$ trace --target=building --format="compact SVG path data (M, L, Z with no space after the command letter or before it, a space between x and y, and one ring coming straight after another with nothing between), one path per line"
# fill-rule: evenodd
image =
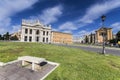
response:
M84 41L85 43L96 44L96 43L99 44L99 43L101 44L101 43L103 43L103 36L104 36L104 39L107 44L109 42L109 40L112 40L114 36L113 36L113 34L112 34L112 28L101 27L101 28L99 28L98 30L95 31L95 34L93 34L91 33L91 34L87 35L84 36ZM104 35L103 35L104 34Z
M116 39L117 38L116 34L113 34L113 39Z
M10 35L10 38L15 37L20 41L21 39L21 31L17 31L19 32L16 32Z
M22 20L21 29L21 36L20 41L23 42L34 42L49 43L58 43L62 44L60 43L65 44L71 44L72 42L72 34L60 32L54 31L53 32L51 26L43 25L43 24L39 22L39 20L34 21Z
M83 43L84 39L83 36L75 35L73 37L73 43Z
M88 43L90 43L94 44L96 39L95 34L92 33L88 35Z
M21 42L37 42L50 43L51 41L51 26L43 25L43 24L38 21L40 20L32 21L26 20L22 20L22 22L21 27L22 25L21 32Z
M54 43L67 44L72 44L72 34L68 33L64 33L55 31L52 31L51 42Z
M106 28L106 27L103 27L97 30L96 32L96 43L102 43L103 42L103 36L105 37L104 39L105 39L105 42L109 42L109 40L113 39L112 28ZM104 34L104 35L103 35Z
M96 39L96 34L92 33L88 35L84 35L84 43L86 43L95 44L96 42L95 43Z

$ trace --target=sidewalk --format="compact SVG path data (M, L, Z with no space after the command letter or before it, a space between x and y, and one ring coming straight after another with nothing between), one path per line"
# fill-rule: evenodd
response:
M83 44L73 44L73 46L80 46L89 47L98 48L102 48L102 46L93 45ZM120 50L120 48L114 47L109 47L107 46L104 48L116 50Z

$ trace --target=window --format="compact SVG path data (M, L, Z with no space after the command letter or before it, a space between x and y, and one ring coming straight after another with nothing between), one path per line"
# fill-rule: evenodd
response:
M48 38L46 38L46 42L48 42Z
M43 36L43 42L45 42L45 38Z
M43 31L43 35L45 35L45 31Z
M37 36L39 34L39 30L37 30L36 32Z
M32 34L32 29L30 29L30 34Z
M32 37L30 35L29 39L30 43L32 41Z
M24 39L24 41L27 41L27 36L25 36Z
M39 41L39 37L36 37L36 41L38 42Z
M48 30L46 35L48 36Z
M29 33L28 32L28 29L25 29L25 34Z

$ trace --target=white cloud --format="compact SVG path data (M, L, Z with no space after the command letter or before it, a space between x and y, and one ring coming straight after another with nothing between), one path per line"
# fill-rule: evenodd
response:
M13 25L12 27L12 31L9 32L11 33L18 32L20 30L21 26L22 25Z
M77 34L82 37L85 35L88 35L92 33L95 33L95 30L82 30L77 33Z
M93 5L87 9L86 13L82 18L72 22L68 22L70 21L64 23L61 25L60 25L58 29L61 30L69 30L67 31L71 30L69 31L77 30L77 29L85 26L89 24L94 22L94 20L97 20L95 19L100 18L100 16L109 12L116 8L120 7L120 0L107 0L102 3L98 3ZM82 35L89 34L92 32L92 34L95 30L90 31L86 30L83 30L78 33L78 34L82 36ZM119 29L119 27L116 28Z
M58 29L54 28L51 29L54 31L60 31Z
M62 32L66 33L72 33L72 31L70 30L66 30Z
M9 28L11 24L11 18L7 18L0 21L0 33L2 33L2 34L8 31Z
M119 31L120 29L120 22L115 22L117 23L114 23L110 26L113 28L113 32L115 32L115 33Z
M98 18L103 14L105 14L116 8L120 7L120 0L107 0L103 3L99 3L94 5L87 9L86 14L78 21L85 23L91 23Z
M87 35L91 32L84 30L82 30L77 33L81 36Z
M63 6L59 5L57 6L43 10L42 15L41 13L38 17L44 24L48 24L56 22L58 19L62 14L62 7Z
M38 14L40 15L34 16L30 16L30 19L35 20L36 19L40 20L43 24L48 24L53 23L57 21L58 21L58 19L62 14L63 7L60 5L56 5L58 6L50 7L48 8L43 10L42 13Z
M10 30L11 22L11 16L26 9L31 8L31 6L37 2L39 0L4 0L0 2L0 28L2 31L0 33L4 33L5 31L9 31Z
M32 5L38 1L39 0L10 0L12 1L8 0L4 0L0 2L0 13L1 11L0 16L0 21L7 17L13 16L11 15L16 13L24 10L31 7Z
M3 28L0 28L0 33L3 33L7 31Z
M7 17L9 18L6 18L0 21L0 28L3 27L7 27L11 24L10 21L11 23L11 18Z
M59 30L76 30L77 29L76 25L72 22L65 22L65 23L59 26Z
M64 23L60 25L58 29L61 30L72 30L70 31L74 30L78 30L77 29L85 26L89 24L89 23L93 23L95 19L96 20L98 18L100 18L100 16L109 12L116 8L120 7L120 0L107 0L102 3L98 3L93 5L87 9L86 13L82 18L72 22L69 21ZM83 31L80 32L83 33L84 33L84 29ZM87 30L86 34L88 32Z

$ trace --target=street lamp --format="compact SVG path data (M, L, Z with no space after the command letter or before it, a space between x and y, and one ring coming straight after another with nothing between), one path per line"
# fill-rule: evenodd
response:
M105 14L104 16L103 14L101 17L102 23L103 32L102 30L103 43L103 47L102 54L105 54L105 40L106 32L104 28L104 22L106 18Z

